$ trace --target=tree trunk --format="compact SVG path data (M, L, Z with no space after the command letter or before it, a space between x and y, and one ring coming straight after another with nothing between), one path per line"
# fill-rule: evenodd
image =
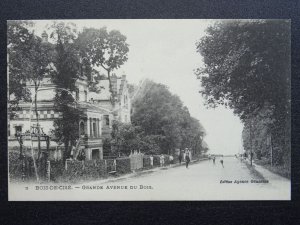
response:
M35 106L35 110L37 125L37 129L38 145L38 155L37 160L41 159L40 158L41 151L40 138L40 130L39 119L38 115L37 102L37 93L38 87L36 87L35 90L35 100L34 98Z
M109 89L111 93L111 102L114 108L115 104L115 98L114 100L115 94L113 90L112 83L111 79L110 70L107 70L108 77L109 83Z
M64 148L63 159L63 163L65 163L67 158L69 157L69 141L70 140L66 139L64 144L65 150Z

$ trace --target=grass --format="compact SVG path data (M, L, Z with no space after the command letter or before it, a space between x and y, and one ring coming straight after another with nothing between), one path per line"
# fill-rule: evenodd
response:
M291 177L291 175L290 168L287 167L283 165L275 165L271 166L269 162L265 159L260 159L262 160L255 159L254 162L258 165L262 166L266 169L276 174L284 177L290 179Z

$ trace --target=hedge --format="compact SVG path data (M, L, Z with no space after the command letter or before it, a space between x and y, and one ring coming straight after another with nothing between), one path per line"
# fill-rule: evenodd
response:
M170 164L169 155L164 155L164 165L169 165Z
M143 160L143 166L144 168L148 168L151 167L151 163L150 156L148 156L144 155Z
M115 170L114 163L114 159L106 159L106 165L107 171L108 173Z
M76 160L72 161L67 162L67 170L64 171L63 178L64 181L74 182L88 180L92 180L102 178L106 176L106 172L105 165L104 161L83 161L85 162L79 161L74 161Z
M130 158L128 157L124 158L117 158L116 161L116 169L118 173L123 174L132 172L131 171L131 169Z
M153 166L160 166L160 156L158 155L153 155Z
M50 161L50 167L51 165L50 174L50 180L55 182L60 180L63 175L63 174L65 170L65 166L62 160L58 161Z
M20 155L19 151L10 151L9 154L9 177L11 181L22 181L22 166L23 160L19 159ZM33 162L32 158L28 156L25 156L25 179L28 180L34 180L35 178L35 174Z

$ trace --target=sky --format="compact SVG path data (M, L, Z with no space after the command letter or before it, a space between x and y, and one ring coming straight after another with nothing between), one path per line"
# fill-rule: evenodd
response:
M207 109L204 103L204 99L199 93L201 86L200 80L197 80L194 71L197 68L203 66L201 55L196 52L196 42L205 35L205 29L216 21L212 20L202 20L198 19L188 20L147 19L133 20L129 19L123 20L69 20L64 22L74 22L79 30L85 27L99 28L106 26L108 31L116 29L126 36L129 46L128 61L115 73L118 75L126 74L129 83L138 84L141 79L147 78L159 83L162 83L168 86L170 91L180 97L184 104L189 110L191 115L199 120L204 127L207 134L205 140L210 149L209 153L232 154L238 153L241 149L241 135L243 126L238 117L233 114L232 110L220 106L215 109ZM51 24L49 20L35 21L35 31L38 36L45 30L46 24Z

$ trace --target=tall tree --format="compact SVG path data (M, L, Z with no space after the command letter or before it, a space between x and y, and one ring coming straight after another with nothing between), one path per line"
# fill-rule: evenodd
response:
M8 91L8 111L11 118L15 116L14 112L19 109L18 104L20 100L26 101L30 101L31 97L29 90L26 87L26 81L28 76L27 65L30 57L29 52L32 46L32 41L34 38L34 34L27 29L33 24L25 21L7 21L7 43L8 65L9 76Z
M112 102L114 105L116 95L113 91L111 76L112 71L117 69L126 62L128 58L127 54L129 50L128 45L126 42L126 36L122 35L118 30L112 30L108 32L106 27L98 29L90 28L86 28L80 33L79 33L77 42L80 47L80 53L84 58L88 58L90 63L94 66L100 67L104 69L107 73L109 81L109 88L112 95Z
M245 124L254 119L259 112L263 112L273 111L270 115L274 122L268 124L270 132L283 152L289 153L290 149L289 133L290 127L290 22L285 20L259 20L233 21L231 20L218 23L208 28L207 33L197 44L197 50L203 57L204 67L196 69L196 74L201 81L203 89L200 91L205 98L208 105L212 107L221 104L232 108Z
M176 148L192 148L196 141L195 138L199 133L203 138L205 132L199 122L195 119L191 117L186 107L184 107L178 96L172 94L165 85L155 83L151 81L148 81L140 98L136 98L133 108L132 123L136 126L140 126L144 132L144 136L152 136L160 148L160 152L165 153L171 153Z
M51 27L52 31L50 36L55 42L56 55L54 62L55 70L53 74L53 81L56 85L56 93L54 103L55 110L61 113L61 117L56 119L54 122L54 134L59 141L64 143L64 147L63 160L65 161L70 155L70 143L73 143L79 136L79 130L78 128L79 124L80 110L78 109L76 101L72 94L76 91L76 81L80 75L80 64L77 50L74 44L74 41L76 37L76 27L72 24L66 24L61 22L59 23L53 23Z

